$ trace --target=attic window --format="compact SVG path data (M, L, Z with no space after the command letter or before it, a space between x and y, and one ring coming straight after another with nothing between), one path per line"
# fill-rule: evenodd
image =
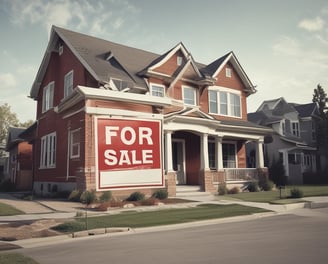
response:
M182 63L183 58L181 56L177 56L177 64L179 67Z
M232 76L232 72L231 68L228 68L227 66L226 71L226 77L231 78Z
M62 44L59 44L58 52L60 56L61 54L62 56L63 51L63 47L64 48Z
M113 82L118 91L121 91L128 88L128 82L118 79L111 79Z

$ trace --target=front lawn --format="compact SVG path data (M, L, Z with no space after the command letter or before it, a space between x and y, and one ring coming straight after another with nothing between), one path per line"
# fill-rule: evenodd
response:
M227 198L234 199L239 199L244 201L255 202L266 202L268 203L273 202L277 200L280 200L280 192L277 188L277 190L268 191L264 192L241 192L241 193L222 196L219 196L219 199L223 199ZM303 192L304 196L304 197L317 196L328 196L328 185L302 185L298 186L286 186L286 189L282 189L281 192L281 198L284 199L289 198L290 194L290 190L295 187L299 189ZM291 198L290 203L294 202Z
M15 263L28 264L38 264L38 262L37 262L32 259L21 254L15 253L3 253L1 254L0 255L0 263L3 264L11 264Z
M0 202L0 216L5 216L16 215L23 214L25 213L11 206Z
M88 217L88 229L111 227L129 227L133 228L175 224L195 221L212 219L236 216L253 214L255 213L268 212L267 210L239 205L227 205L203 204L196 207L179 209L171 209L154 211L144 212L138 212L132 211L115 215L109 215L97 217ZM62 232L75 232L85 230L85 219L83 218L56 226L52 229Z

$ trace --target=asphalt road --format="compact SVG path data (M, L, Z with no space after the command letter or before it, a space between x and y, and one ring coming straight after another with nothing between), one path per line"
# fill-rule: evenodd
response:
M42 247L18 250L22 253L33 258L41 264L88 263L96 264L101 263L154 263L158 264L165 263L227 263L231 264L236 263L272 263L276 264L285 263L317 263L328 263L328 208L322 209L302 209L294 210L292 214L287 214L231 223L223 223L171 230L150 232L132 233L118 236L98 237L89 237L85 239L73 239L68 242Z

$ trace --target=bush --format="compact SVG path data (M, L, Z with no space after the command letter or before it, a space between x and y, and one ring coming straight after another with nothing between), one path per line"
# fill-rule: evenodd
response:
M235 194L239 193L240 190L239 187L236 186L234 187L233 188L228 190L228 194Z
M291 195L291 198L300 198L304 197L304 195L303 191L298 188L294 187L296 188L292 188L290 191Z
M93 203L98 200L97 199L96 191L94 190L90 190L92 191L84 191L81 195L80 200L81 202L86 204L88 205Z
M81 192L80 190L74 189L76 190L72 190L68 197L68 200L76 202L80 202Z
M228 190L226 186L226 183L219 183L218 188L218 193L219 195L223 195L227 194Z
M258 192L259 190L259 186L257 182L250 182L247 187L247 190L250 192Z
M163 200L168 198L168 193L166 189L160 189L153 193L152 197L160 200Z
M274 159L270 167L269 168L269 174L270 180L271 180L278 186L285 186L287 182L287 178L285 175L285 169L283 164L281 160L275 161Z
M14 183L12 183L10 179L7 179L0 183L0 191L5 192L11 192L15 191L15 187L16 188Z
M127 201L140 201L144 200L145 196L143 193L139 192L135 192L131 194L126 200Z
M111 191L106 191L104 192L103 192L99 198L100 202L107 202L111 200L112 196L112 195Z
M274 183L273 182L269 180L266 180L262 182L259 182L260 188L264 191L271 191L273 189L274 185Z
M53 230L64 233L68 233L80 231L85 230L85 223L75 221L73 222L68 222L60 224L51 228Z

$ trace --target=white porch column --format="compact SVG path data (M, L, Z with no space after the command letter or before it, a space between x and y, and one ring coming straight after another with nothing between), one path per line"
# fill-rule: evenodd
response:
M166 172L170 172L173 171L172 153L172 131L165 131L165 166Z
M208 170L210 169L209 166L208 147L208 134L202 134L201 139L201 169Z
M221 170L222 168L223 170L223 163L222 146L222 137L217 137L215 138L216 152L216 163L217 171Z
M264 161L263 148L263 144L264 140L265 139L261 138L260 138L257 142L256 146L257 145L256 162L256 167L259 168L263 168L264 166Z

